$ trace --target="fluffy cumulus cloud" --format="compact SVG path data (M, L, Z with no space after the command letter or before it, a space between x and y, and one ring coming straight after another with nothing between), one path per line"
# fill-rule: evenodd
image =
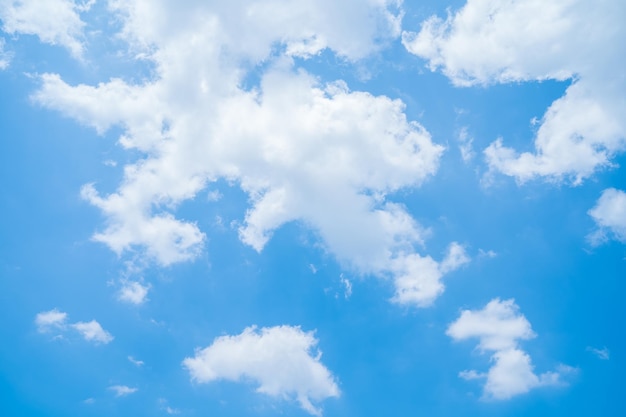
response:
M43 333L53 331L64 332L70 329L77 331L85 340L97 343L107 344L113 340L113 337L110 333L103 329L99 322L95 320L88 322L79 322L67 324L68 314L57 309L38 313L35 318L35 323L39 331Z
M37 35L42 42L65 47L75 58L82 58L84 47L83 43L84 35L83 31L85 24L81 19L80 13L88 10L96 0L77 1L73 0L0 0L0 17L3 31L10 34L18 34Z
M530 356L519 348L519 341L532 339L535 335L528 320L519 312L519 308L512 299L508 300L493 299L481 310L464 310L458 319L449 326L447 334L455 340L478 339L478 349L482 352L491 352L492 367L485 373L481 373L474 370L468 370L460 372L459 376L467 380L484 379L483 398L487 399L502 400L527 392L536 387L562 384L563 376L574 371L570 367L560 364L556 371L543 373L539 375L535 374Z
M432 71L439 69L459 86L554 79L572 81L564 96L553 102L542 118L535 137L535 151L519 153L505 146L502 139L495 141L484 151L491 169L514 177L521 182L538 177L544 177L556 180L569 179L576 185L599 168L612 166L610 158L626 149L626 79L622 69L626 61L622 46L626 40L626 29L621 22L626 12L626 3L620 0L601 0L594 3L582 0L562 0L552 1L468 0L464 7L442 19L435 15L424 22L419 32L404 32L402 36L405 47L411 52L426 59Z
M601 243L612 237L621 242L626 243L626 192L614 188L610 188L603 191L595 206L588 213L596 223L598 229L588 236L591 243L596 245Z
M298 327L279 326L259 329L252 327L247 328L239 335L218 337L210 346L197 350L194 357L186 358L183 363L190 373L193 380L202 383L220 380L238 381L243 380L253 381L258 385L257 392L280 398L292 398L298 401L302 408L314 415L321 415L321 410L312 404L331 397L338 397L340 392L334 378L328 369L320 362L321 354L319 350L313 351L318 343L312 332L304 332Z
M325 83L295 65L294 56L306 58L326 48L347 60L358 60L378 50L387 40L399 35L398 3L390 0L310 1L297 2L273 1L174 4L166 1L109 1L109 7L123 25L119 35L135 52L155 64L154 78L135 85L116 78L96 85L69 85L58 74L44 74L34 99L42 105L59 111L103 133L115 124L125 130L118 143L143 153L143 158L125 167L123 182L113 194L101 195L92 184L84 186L82 196L106 214L107 226L93 237L119 253L138 248L163 266L192 259L202 250L206 236L194 222L174 217L175 208L218 179L225 179L245 190L251 203L239 230L241 240L260 252L279 226L297 220L317 231L326 248L345 265L362 274L390 277L399 284L397 301L429 305L442 290L441 275L453 269L415 251L423 242L423 231L402 205L387 200L386 195L403 188L418 186L436 172L443 147L434 143L424 127L406 118L402 101L351 90L342 80ZM245 89L247 73L256 68L261 74L258 85Z

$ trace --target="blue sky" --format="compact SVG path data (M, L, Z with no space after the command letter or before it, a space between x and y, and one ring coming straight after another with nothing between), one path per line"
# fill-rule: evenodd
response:
M621 415L626 346L621 330L626 311L622 298L626 271L626 103L624 2L467 0L450 2L378 0L314 1L210 1L0 0L0 165L3 181L0 228L0 408L6 416L269 415L378 416L382 415L479 416Z

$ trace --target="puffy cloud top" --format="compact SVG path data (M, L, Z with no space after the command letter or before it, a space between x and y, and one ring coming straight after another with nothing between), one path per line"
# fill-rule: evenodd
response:
M335 380L327 368L320 362L321 352L312 352L318 343L312 332L303 332L299 327L279 326L258 329L254 327L247 328L239 335L218 337L210 346L196 351L195 357L185 359L183 363L195 381L204 383L221 379L236 381L247 378L259 384L257 391L274 397L294 397L307 412L320 416L321 410L311 403L338 396L340 392Z

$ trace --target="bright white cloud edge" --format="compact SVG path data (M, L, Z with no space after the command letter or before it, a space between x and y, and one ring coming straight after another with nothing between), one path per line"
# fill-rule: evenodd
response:
M332 374L321 362L321 352L316 349L318 342L313 332L304 332L298 327L284 325L259 329L254 326L246 328L241 334L232 336L223 336L216 338L210 346L196 350L194 357L186 358L183 362L184 367L189 371L192 379L200 384L219 380L240 381L254 381L258 386L256 392L278 398L295 399L304 410L314 415L321 415L321 409L313 404L340 395L340 390Z

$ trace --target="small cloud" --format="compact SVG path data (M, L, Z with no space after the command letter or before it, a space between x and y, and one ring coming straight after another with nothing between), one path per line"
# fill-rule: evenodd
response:
M596 348L589 346L588 346L586 350L592 353L602 360L609 360L610 358L610 354L609 349L605 347L601 349Z
M479 257L482 258L493 258L497 257L497 253L495 251L491 250L486 251L482 249L479 249L478 254Z
M48 332L53 329L62 329L65 325L67 318L67 313L62 312L55 308L55 309L48 311L39 313L36 315L35 322L38 328L38 331L42 333Z
M83 399L83 404L85 404L90 405L95 403L95 399L93 398L88 398L84 400Z
M127 357L129 361L138 367L140 367L144 365L144 361L138 360L133 357L133 356L129 356Z
M180 410L170 407L167 400L163 398L159 398L158 400L161 410L165 411L166 413L171 415L180 414Z
M211 202L216 202L220 200L223 196L220 192L219 190L212 190L207 193L207 200Z
M597 226L596 230L587 236L589 243L593 246L598 246L612 238L626 244L626 192L614 188L604 189L595 206L587 212L593 219Z
M5 40L2 38L0 38L0 70L3 70L9 67L11 59L12 59L12 54L9 53L4 50Z
M463 379L468 380L473 380L485 378L487 377L487 373L478 373L477 371L473 370L467 370L459 372L458 376Z
M117 166L117 162L114 160L108 159L110 160L106 160L102 163L106 166L111 167L115 167Z
M88 322L78 322L70 326L75 329L80 333L81 333L85 340L94 342L99 343L107 344L114 339L112 335L103 329L99 323L95 320Z
M131 303L137 305L143 304L147 300L147 296L148 292L151 287L150 285L142 285L141 283L134 281L128 281L124 280L122 283L122 287L119 292L118 296L118 300Z
M309 264L309 267L312 273L315 274L316 274L318 270L317 269L315 265L313 264Z
M469 135L466 127L463 127L460 131L458 136L459 148L461 154L462 160L466 163L470 162L475 156L475 153L473 149L473 138Z
M352 285L350 281L346 278L345 278L343 274L340 275L340 279L341 283L345 286L344 298L349 299L352 293Z
M129 387L124 385L115 385L109 387L109 390L114 391L116 397L120 397L129 395L138 391L138 389L133 387Z

